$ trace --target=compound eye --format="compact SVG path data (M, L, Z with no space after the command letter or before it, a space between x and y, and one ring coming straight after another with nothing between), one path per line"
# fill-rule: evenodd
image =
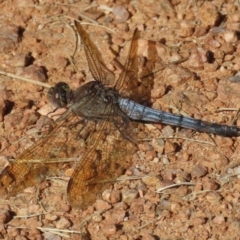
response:
M47 96L49 100L54 106L58 108L62 108L67 106L67 104L71 102L72 91L67 83L61 82L60 82L56 84L55 87L50 88L48 92Z

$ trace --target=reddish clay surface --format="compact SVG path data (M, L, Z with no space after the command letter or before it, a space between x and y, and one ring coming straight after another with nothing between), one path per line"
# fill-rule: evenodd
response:
M66 23L78 18L88 25L84 28L100 50L107 66L118 74L119 70L111 63L115 56L122 62L126 59L128 47L135 28L141 30L141 38L139 42L139 58L149 58L148 49L154 48L157 58L155 62L155 77L150 99L152 107L214 122L240 125L240 121L236 114L240 104L240 84L239 80L240 62L240 43L239 39L240 19L239 2L231 0L197 1L172 1L130 0L62 1L13 0L0 2L1 21L0 26L0 70L53 85L60 81L66 81L73 89L92 79L87 64L83 49L78 50L74 56L76 71L70 61L76 41L74 33ZM70 208L66 193L67 181L73 169L65 170L59 178L49 178L37 187L28 188L22 193L10 198L0 197L0 239L105 239L129 240L134 239L187 239L192 240L239 239L240 225L239 201L240 197L240 182L239 177L240 149L239 138L226 138L158 124L146 124L150 134L146 141L139 143L139 150L133 157L133 166L125 173L129 177L137 176L136 180L130 178L113 184L111 189L104 191L101 199L84 211ZM5 167L9 156L15 157L39 138L39 118L52 110L46 98L47 89L22 81L1 75L0 84L0 161L1 170ZM157 190L174 184L179 184L158 193ZM182 63L176 64L171 63L185 58Z

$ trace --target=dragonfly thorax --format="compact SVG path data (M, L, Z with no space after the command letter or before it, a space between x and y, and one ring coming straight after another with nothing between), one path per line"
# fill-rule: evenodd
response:
M104 86L100 81L92 81L85 84L74 91L74 102L78 101L84 98L94 97L94 99L97 99L98 103L107 104L105 103L117 104L119 96L117 91L116 91L112 88Z

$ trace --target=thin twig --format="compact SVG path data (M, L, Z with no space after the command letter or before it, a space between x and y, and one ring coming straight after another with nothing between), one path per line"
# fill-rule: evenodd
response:
M160 188L157 190L155 191L158 193L160 193L165 190L171 188L180 186L184 185L191 186L195 186L195 184L193 183L187 182L183 182L178 184L174 184L161 188Z
M20 80L21 80L31 83L47 88L51 88L51 85L50 85L46 83L41 82L36 80L29 79L24 77L9 73L4 71L0 71L0 74L13 78Z
M63 233L77 234L81 234L81 232L80 231L68 230L64 229L50 228L41 227L37 227L35 228L43 232L50 232L57 235L67 238L72 238L68 235ZM31 229L27 227L15 226L15 228L20 229Z
M48 213L37 213L39 214L25 215L18 215L13 217L14 219L25 218L25 219L28 218L37 217L38 216L45 215Z
M138 176L132 175L134 176L127 176L123 175L123 176L117 178L116 180L119 181L136 180L138 180L143 178L148 177L148 175Z
M228 111L237 111L240 109L238 108L220 108L216 110L215 111L215 112Z
M172 136L166 137L162 136L164 137L158 137L155 139L180 139L188 141L193 142L204 144L207 144L212 146L215 147L216 145L217 144L205 141L197 140L189 138L180 137L176 136ZM149 141L152 139L143 139L143 141Z

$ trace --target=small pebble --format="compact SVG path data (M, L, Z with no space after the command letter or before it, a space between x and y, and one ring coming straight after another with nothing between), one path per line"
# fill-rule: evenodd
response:
M144 207L145 199L141 198L137 198L139 199L134 199L131 204L130 208L130 212L131 211L135 214L139 214L143 212L144 211Z
M12 67L25 67L30 64L31 58L30 54L28 53L23 54L25 53L16 55L7 61L7 64Z
M194 165L191 171L192 178L197 177L201 177L207 174L208 171L207 168L200 165Z
M4 25L4 27L0 28L0 52L3 53L13 51L17 45L19 41L19 27L12 25Z
M134 198L135 199L138 195L138 191L135 189L129 189L125 190L126 189L122 190L122 201L128 203L132 202Z
M113 7L112 13L114 14L115 18L115 19L114 23L119 24L119 23L123 23L127 21L129 17L129 12L122 6L117 6Z
M0 224L5 224L10 221L12 217L11 216L10 212L6 210L0 210Z
M106 210L111 208L111 205L107 202L99 199L96 201L95 208L96 206L96 210Z
M104 225L100 227L102 228L101 229L104 235L107 236L111 236L115 234L116 234L117 230L116 226L114 225Z
M58 221L57 220L55 224L56 228L61 229L66 229L70 227L71 226L71 222L66 218L65 217L61 217Z
M225 218L221 215L219 215L213 218L213 222L217 224L221 224L225 222Z

